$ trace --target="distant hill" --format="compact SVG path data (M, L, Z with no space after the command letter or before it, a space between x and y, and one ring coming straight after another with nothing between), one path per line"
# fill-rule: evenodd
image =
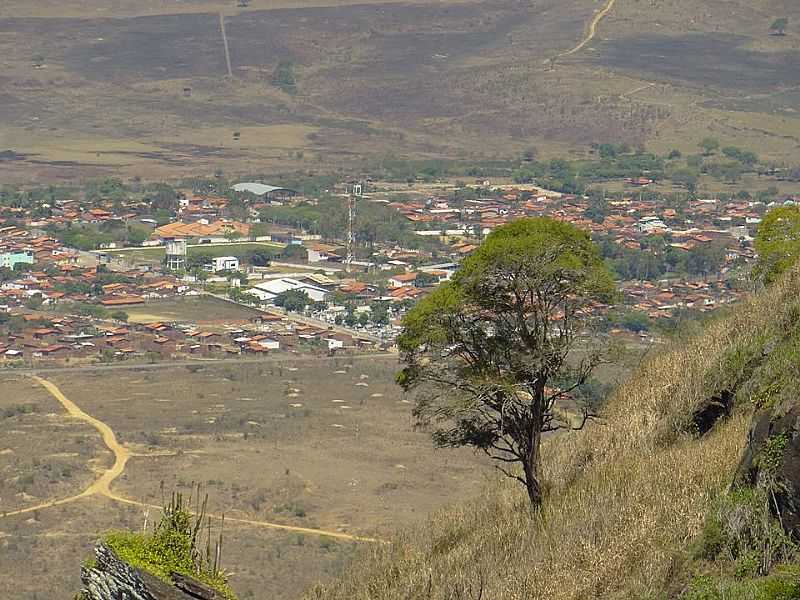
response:
M32 3L10 0L0 7L0 37L4 48L0 81L0 151L13 151L14 160L0 160L0 173L6 180L59 179L110 174L147 175L150 179L196 173L332 168L353 169L375 156L441 157L480 160L518 155L533 146L543 155L582 154L592 142L624 142L657 150L695 150L698 141L708 135L751 149L770 161L791 161L800 142L800 71L800 6L787 0L651 0L519 0L363 3L338 0L252 0L246 9L234 2L151 0L139 3L66 0ZM772 22L787 17L786 36L769 35Z
M530 516L523 489L513 483L497 486L468 504L439 513L415 530L399 535L393 544L364 550L341 581L310 591L306 599L395 600L411 598L553 598L564 599L597 598L772 599L800 597L800 568L797 563L800 518L800 442L798 438L797 359L800 342L800 273L796 270L780 283L711 324L705 332L655 354L610 400L601 421L588 431L552 440L545 452L548 495L540 515Z

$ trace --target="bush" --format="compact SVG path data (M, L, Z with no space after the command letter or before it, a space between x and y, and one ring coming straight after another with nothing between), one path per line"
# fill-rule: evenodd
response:
M174 572L194 578L217 590L227 600L236 600L235 596L227 584L227 576L216 564L212 564L211 556L204 557L199 549L197 536L203 521L204 514L194 516L184 504L181 494L174 494L170 504L165 508L161 521L156 525L152 534L144 534L128 532L111 532L105 536L104 541L119 559L134 567L147 572L167 582L171 582L170 574Z

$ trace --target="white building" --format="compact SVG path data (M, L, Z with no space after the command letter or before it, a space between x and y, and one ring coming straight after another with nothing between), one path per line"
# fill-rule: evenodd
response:
M333 338L324 338L324 340L327 344L328 350L331 351L345 347L344 346L344 341Z
M240 263L238 258L234 256L222 256L213 258L211 263L210 263L205 266L206 270L210 272L229 271L235 271L239 270Z
M248 291L263 300L268 301L274 299L277 295L290 290L297 290L306 292L310 299L315 302L322 302L326 300L328 295L328 291L322 288L309 283L299 281L288 277L261 282Z

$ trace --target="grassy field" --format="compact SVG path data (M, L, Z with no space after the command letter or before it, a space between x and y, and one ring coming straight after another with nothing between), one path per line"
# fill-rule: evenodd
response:
M190 245L187 249L187 256L209 255L214 257L225 256L235 256L240 257L257 248L265 248L275 251L279 251L285 247L283 244L268 242L244 242L242 243L210 244ZM137 262L161 262L165 254L165 249L162 245L154 247L132 248L102 251L102 253L121 258L125 258Z
M115 493L137 501L160 504L164 490L189 491L192 481L202 483L214 511L235 517L382 537L481 487L491 470L484 460L468 451L433 451L428 436L411 428L410 409L393 382L396 361L339 358L141 371L53 374L47 377L86 412L106 422L133 455L123 475L112 485ZM0 402L0 467L0 512L78 493L92 477L92 465L108 467L112 460L92 428L62 417L61 407L38 386L19 375L2 375ZM100 533L110 528L141 527L146 511L97 496L0 520L0 579L11 582L17 599L68 597L78 588L79 563ZM293 598L314 581L328 579L340 570L353 551L353 543L232 523L226 525L225 565L235 572L231 582L241 598ZM30 403L36 408L29 414L11 414L11 406ZM20 565L36 563L29 575L18 577Z
M800 142L800 118L796 115L798 35L769 36L766 31L776 14L800 20L800 6L781 0L713 0L700 4L686 0L648 4L619 1L598 26L597 36L577 53L550 60L578 43L599 4L591 0L540 0L525 6L511 0L424 3L381 2L379 7L341 0L260 0L237 12L228 1L111 3L94 0L30 3L14 0L0 8L0 39L5 41L0 109L0 149L16 152L0 163L0 174L8 181L59 180L105 175L138 175L153 179L212 173L268 173L277 170L358 170L377 156L442 157L475 160L516 155L534 145L544 157L560 154L585 155L590 142L624 142L657 150L692 149L707 134L751 149L770 160L791 160ZM291 60L297 80L297 93L289 94L270 84L277 63ZM234 77L227 76L219 13L223 13ZM44 59L42 68L34 68L34 57Z
M151 301L143 305L133 305L124 309L129 317L129 321L137 323L166 322L194 322L202 324L223 323L233 323L247 321L258 313L256 311L243 306L208 296Z

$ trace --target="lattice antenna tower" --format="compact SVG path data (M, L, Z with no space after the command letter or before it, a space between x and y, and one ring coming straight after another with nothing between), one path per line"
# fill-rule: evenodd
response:
M348 194L348 230L347 245L346 268L346 272L350 272L352 267L354 246L354 222L355 200L355 196L352 192Z

